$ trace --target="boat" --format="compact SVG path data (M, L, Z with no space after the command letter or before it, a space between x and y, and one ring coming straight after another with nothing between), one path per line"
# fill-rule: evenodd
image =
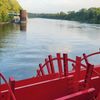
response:
M91 62L89 60L90 57L94 57L96 55L100 55L100 51L98 52L97 52L89 54L85 54L85 52L81 57L77 55L75 59L73 59L67 56L69 55L65 53L63 54L57 53L55 58L51 55L48 56L45 60L43 64L39 64L39 67L36 72L36 75L30 78L29 78L22 80L17 81L12 77L9 78L9 80L8 82L2 73L0 73L0 78L5 82L1 84L0 85L0 100L100 100L100 64L91 64ZM97 56L96 60L98 58Z

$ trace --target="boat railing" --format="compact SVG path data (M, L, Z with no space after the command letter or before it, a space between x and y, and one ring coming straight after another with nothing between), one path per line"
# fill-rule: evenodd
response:
M9 99L7 100L16 100L16 98L11 88L6 79L2 73L0 73L0 78L3 79L3 80L5 83L8 89L8 91L10 95L8 95L9 97L8 96Z
M39 69L37 71L37 75L36 75L37 77L53 74L58 73L60 77L66 76L70 75L69 67L69 63L71 62L73 71L74 73L74 77L75 81L81 80L80 79L81 74L80 72L85 69L86 71L86 73L84 77L84 83L87 84L88 84L91 79L93 73L98 74L96 75L100 77L100 73L98 72L94 69L94 64L93 66L90 62L89 64L88 57L95 55L100 54L100 52L95 52L97 53L88 54L90 55L83 54L83 57L82 58L77 56L76 55L76 60L74 60L68 57L68 54L63 54L63 55L62 57L60 53L58 53L57 52L56 57L52 57L52 55L49 55L47 59L46 57L44 64L39 64ZM83 64L82 61L85 60L86 64ZM57 63L56 67L55 65L55 60ZM46 74L45 69L47 69L47 73ZM56 69L58 68L58 70L54 70Z

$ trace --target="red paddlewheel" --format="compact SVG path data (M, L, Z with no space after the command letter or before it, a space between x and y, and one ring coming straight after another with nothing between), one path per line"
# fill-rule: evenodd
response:
M88 58L95 55L99 55L100 53L100 52L95 52L97 53L88 54L90 55L83 54L83 57L78 57L77 55L75 60L74 60L68 57L68 54L62 54L62 55L59 53L56 54L56 57L52 57L52 55L49 55L48 58L45 59L44 64L39 64L39 69L37 70L37 74L35 77L29 78L24 80L16 81L12 78L9 79L9 83L8 84L5 78L1 73L0 76L3 80L4 80L5 84L1 84L0 87L0 100L29 100L27 99L34 100L75 100L100 100L100 85L99 87L100 81L100 65L96 66L97 65L93 65L89 62ZM82 61L85 61L85 64L82 63ZM72 69L74 70L71 70Z

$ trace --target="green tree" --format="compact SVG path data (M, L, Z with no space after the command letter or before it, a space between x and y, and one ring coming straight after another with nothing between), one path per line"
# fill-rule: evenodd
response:
M9 6L7 2L9 1L7 0L1 0L0 3L0 20L4 22L8 20L8 15L9 9L8 11L9 7Z
M14 17L11 15L8 14L14 12L17 13L18 13L21 8L17 1L15 0L0 0L0 22L5 22L9 21Z
M74 11L70 11L67 13L62 12L54 14L42 14L44 13L40 14L34 14L30 13L29 16L30 17L36 17L47 18L56 19L60 19L73 20L82 22L91 23L100 24L100 7L96 8L92 7L93 8L85 9L80 9L80 10L76 12Z

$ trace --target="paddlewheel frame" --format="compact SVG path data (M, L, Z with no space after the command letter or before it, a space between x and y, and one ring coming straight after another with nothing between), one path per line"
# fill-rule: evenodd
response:
M78 57L77 55L75 60L74 60L68 57L68 54L65 54L65 53L62 55L59 53L56 54L56 57L52 57L52 55L49 55L47 59L46 57L44 64L39 64L39 69L37 69L37 73L34 77L23 80L17 81L12 77L9 78L9 82L7 82L7 81L3 75L3 74L0 73L0 77L4 80L5 84L1 84L0 87L0 100L29 100L27 99L34 100L81 100L100 100L100 86L99 88L100 80L100 65L93 65L89 62L88 58L95 55L99 55L100 53L100 52L96 52L88 55L84 54L83 53L83 57ZM69 70L69 61L71 66L72 64L72 70ZM84 61L85 61L85 63L81 63Z

